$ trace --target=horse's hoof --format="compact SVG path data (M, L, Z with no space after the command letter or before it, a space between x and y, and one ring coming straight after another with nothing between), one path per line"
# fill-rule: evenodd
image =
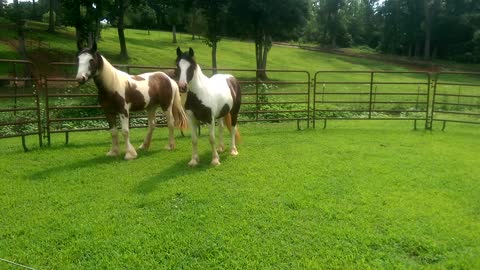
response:
M211 161L211 165L213 166L217 166L221 164L219 160L220 159L214 159Z
M239 153L235 147L233 150L232 148L230 154L233 156L237 156Z
M143 142L139 147L138 149L143 150L148 150L149 149L149 145L145 145Z
M170 151L175 150L176 146L175 144L167 144L165 147L165 149Z
M125 156L125 160L131 160L137 158L137 154L136 152L132 153L131 152L127 152Z
M108 152L107 151L106 156L112 157L115 157L119 155L119 151L116 151L112 150Z
M188 164L188 166L193 167L197 166L198 165L198 161L194 159L192 159Z
M225 150L224 144L223 146L222 144L218 146L217 149L218 152L223 153Z

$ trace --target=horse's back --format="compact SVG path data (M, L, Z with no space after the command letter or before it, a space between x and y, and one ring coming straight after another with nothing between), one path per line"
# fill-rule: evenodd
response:
M145 98L146 103L146 107L152 107L150 106L160 105L165 112L171 103L171 101L175 94L176 88L174 88L174 81L167 75L164 72L158 71L156 72L150 72L132 76L130 78L130 82L136 85L137 90L141 92Z

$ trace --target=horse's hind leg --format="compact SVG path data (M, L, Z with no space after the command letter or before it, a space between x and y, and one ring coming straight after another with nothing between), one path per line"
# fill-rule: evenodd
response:
M126 146L126 150L125 159L128 160L134 159L137 157L137 153L134 147L131 145L129 137L129 118L121 113L120 118L122 127L122 131L124 138Z
M175 127L174 122L174 118L172 108L172 106L170 106L170 108L164 112L166 116L168 128L169 130L169 142L166 147L167 150L174 150L176 147L174 133L174 129Z
M224 152L225 149L223 136L224 128L224 118L222 118L218 120L219 126L219 143L217 149L217 151L221 153Z
M155 124L156 120L155 115L156 117L156 110L153 109L153 110L148 111L148 129L147 134L142 144L139 148L139 149L148 150L151 144L153 132L155 128Z
M114 114L108 114L106 115L109 126L109 129L111 134L112 140L112 145L110 151L105 154L108 156L118 156L120 152L119 149L118 130L116 126L116 115Z
M237 124L238 113L238 109L236 112L232 112L231 115L232 126L231 129L231 149L230 153L232 156L236 156L239 154L236 146L237 128L236 124Z
M236 136L237 128L236 126L232 126L231 131L231 149L230 154L233 156L237 156L239 154L237 149L236 146Z

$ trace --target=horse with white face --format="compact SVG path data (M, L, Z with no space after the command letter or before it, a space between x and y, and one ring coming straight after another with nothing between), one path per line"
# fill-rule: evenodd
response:
M220 164L219 156L215 144L215 121L219 118L219 140L218 151L223 152L225 147L223 141L223 125L226 124L230 131L231 135L231 155L239 155L236 146L236 142L239 138L239 134L236 125L241 102L241 94L239 82L232 75L224 74L217 74L209 78L203 74L201 68L196 62L194 56L194 52L191 47L188 52L183 53L180 48L177 48L176 70L176 74L179 79L180 92L187 92L187 96L185 107L192 133L192 157L189 166L195 166L199 163L199 158L197 150L197 127L200 122L209 124L209 139L212 150L212 159L211 164L215 166Z
M140 148L146 150L150 147L153 131L155 127L156 118L155 116L157 108L161 107L166 116L169 132L169 142L166 148L170 150L175 149L174 126L185 130L187 122L186 115L181 103L179 89L177 83L163 72L152 72L133 76L128 74L113 67L102 55L97 52L97 46L95 42L92 47L83 49L79 47L78 58L78 71L76 77L79 84L83 84L92 78L97 86L99 102L106 116L109 126L112 138L112 147L106 156L116 156L120 154L119 148L118 131L116 125L116 116L118 115L121 121L122 132L125 140L126 148L125 160L133 159L137 157L137 152L130 142L129 135L129 117L131 111L137 111L146 110L148 115L148 132Z

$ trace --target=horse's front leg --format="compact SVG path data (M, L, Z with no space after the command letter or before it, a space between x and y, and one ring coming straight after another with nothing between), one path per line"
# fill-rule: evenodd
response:
M147 134L142 144L139 148L139 149L148 150L151 144L153 132L155 128L156 119L155 118L156 114L156 110L154 109L149 111L148 112L148 129Z
M215 119L212 119L212 120L209 126L209 141L211 145L212 151L212 158L211 165L216 166L220 165L219 156L216 148L215 141Z
M118 156L120 152L119 149L118 128L117 130L116 123L116 115L114 114L106 114L107 119L109 126L109 130L111 134L112 141L112 145L110 151L105 154L108 156Z
M217 151L221 153L224 152L225 148L223 135L224 127L224 118L222 118L218 120L219 126L219 142L218 146Z
M120 114L121 125L122 127L122 131L124 138L126 146L126 150L125 159L128 160L134 159L138 156L135 149L130 142L129 135L129 117L123 114Z
M191 159L188 164L189 166L193 167L197 165L198 165L199 161L198 151L197 147L198 143L198 135L197 131L198 125L197 121L192 111L188 110L187 111L188 126L189 125L191 129L192 147L192 155Z

